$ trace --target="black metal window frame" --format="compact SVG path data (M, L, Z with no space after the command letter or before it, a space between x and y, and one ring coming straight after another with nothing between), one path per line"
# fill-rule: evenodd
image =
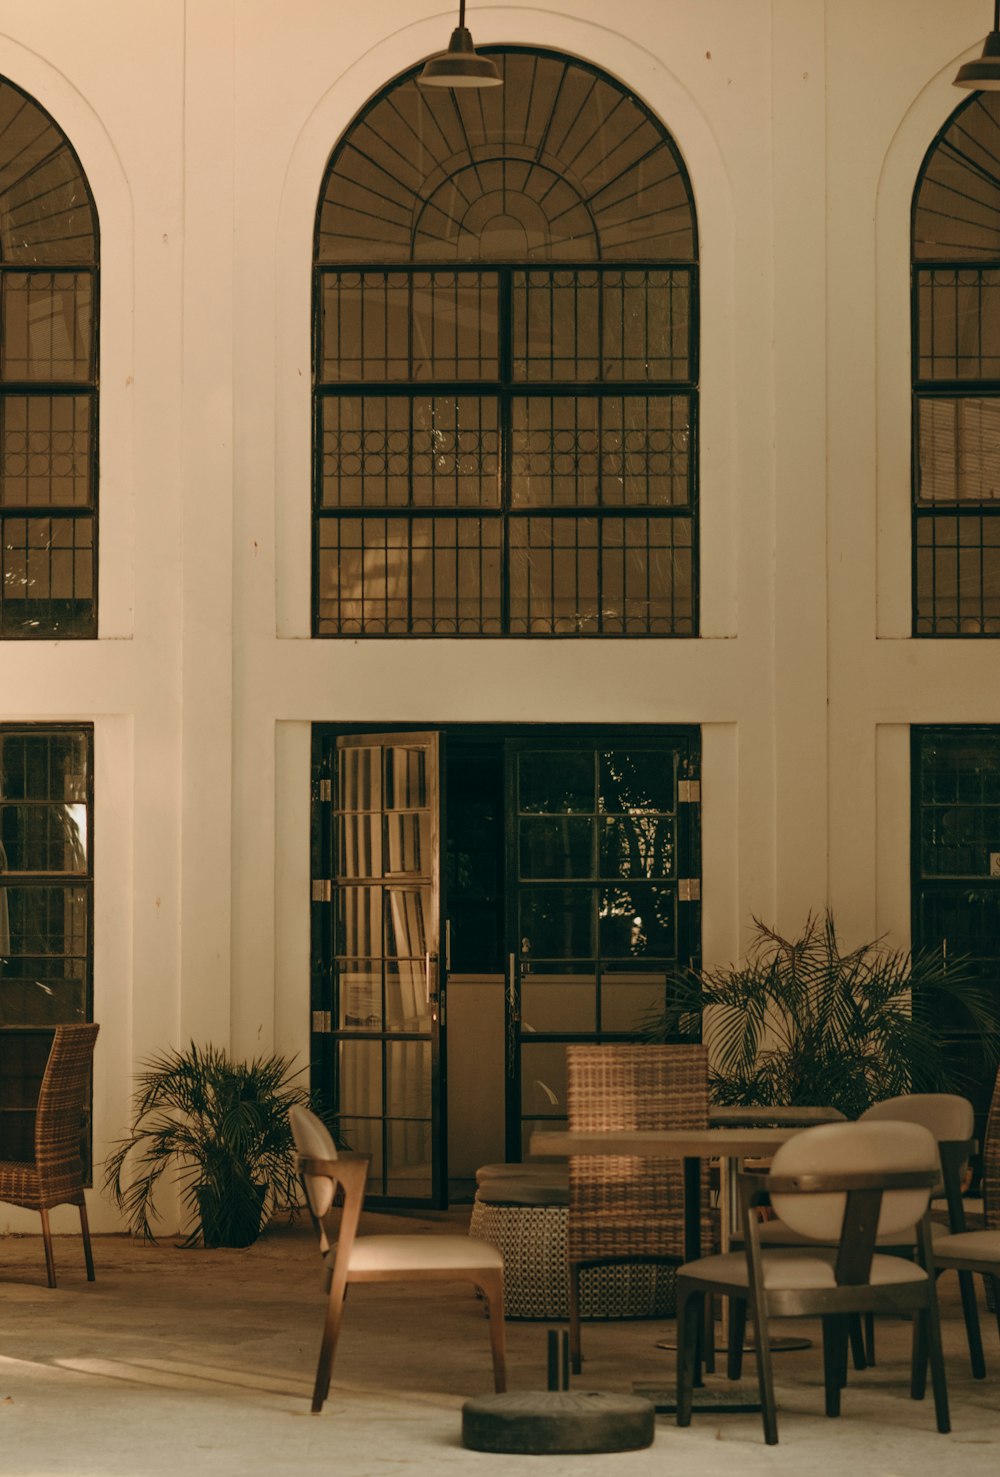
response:
M911 469L912 495L911 580L912 636L924 639L964 640L993 639L1000 636L1000 616L986 616L983 571L986 550L1000 545L1000 499L994 502L962 497L958 466L960 450L956 445L954 498L935 498L933 505L921 501L921 410L937 401L1000 401L1000 375L992 377L921 375L921 327L926 324L934 354L934 323L929 308L925 316L921 312L921 295L932 298L937 287L936 274L969 274L980 278L979 298L985 274L995 273L1000 285L1000 257L993 259L977 255L957 258L946 253L939 258L916 256L918 208L922 187L939 148L962 114L983 97L978 92L957 108L944 123L926 153L914 189L911 208ZM935 553L941 548L954 549L956 612L950 617L938 616L936 596L938 564L932 557L930 588L921 588L921 550L930 548ZM958 608L962 598L961 557L964 553L979 565L979 613L962 616ZM921 596L930 601L931 617L920 615ZM937 629L944 618L955 622L955 629ZM979 521L978 538L968 536L975 533L974 521ZM953 543L946 541L950 522Z
M55 401L73 398L85 400L88 441L86 468L89 495L86 504L49 502L44 504L0 501L0 556L3 560L2 581L7 583L8 524L25 520L25 559L29 549L47 550L50 559L68 546L41 533L33 542L30 531L47 521L72 534L68 547L74 554L80 549L88 549L90 576L89 615L75 616L73 622L48 621L40 614L14 625L19 600L8 602L0 583L0 640L93 639L98 636L99 542L98 512L99 454L100 222L87 178L77 152L57 121L36 99L7 78L1 78L3 86L21 95L29 106L46 119L61 138L67 154L79 171L79 179L86 193L92 224L93 260L69 259L43 262L0 261L0 303L7 300L6 282L13 277L70 276L89 279L91 320L87 354L90 374L76 379L6 379L0 371L0 436L7 451L7 404L16 397L49 396ZM86 526L90 545L77 543L77 529ZM25 462L30 457L26 432ZM49 454L54 458L57 454L54 443ZM47 603L56 603L50 595Z
M383 270L402 276L432 275L437 272L476 280L486 272L499 278L498 371L496 379L455 380L320 380L318 370L314 406L314 499L313 590L319 591L320 529L323 521L399 517L495 522L499 528L500 564L500 630L483 632L411 631L412 617L407 618L407 631L328 633L333 638L395 639L411 635L457 639L579 639L676 639L674 631L510 631L510 528L515 521L542 518L567 522L592 517L601 529L606 520L690 521L691 536L692 630L679 633L684 638L698 635L698 301L698 263L632 261L607 263L498 263L392 264ZM473 396L493 399L497 407L499 451L498 496L495 506L451 504L436 506L414 503L412 493L407 503L358 506L323 506L324 402L349 396L390 398L412 402L419 398ZM625 271L639 273L677 273L687 276L690 308L686 357L690 376L683 379L538 379L514 377L512 285L515 275L577 272L608 276ZM566 398L594 402L625 398L686 401L689 414L687 500L679 504L626 503L514 504L512 497L513 463L512 453L514 401ZM325 278L383 271L365 263L316 266L314 286L314 364L322 364L322 289ZM598 583L598 623L602 624Z

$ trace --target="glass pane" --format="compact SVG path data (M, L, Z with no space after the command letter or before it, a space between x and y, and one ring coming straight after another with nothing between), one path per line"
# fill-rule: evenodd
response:
M86 381L92 377L92 282L90 273L34 273L6 272L2 280L3 334L0 343L0 373L5 381L45 380Z
M385 818L386 836L386 874L395 876L402 874L429 877L432 865L430 840L431 824L430 816L426 812L414 814L390 814Z
M513 376L515 380L597 380L601 375L600 346L600 277L596 271L531 271L513 273Z
M499 519L473 517L390 519L369 516L349 519L322 518L319 523L318 634L483 634L500 632L500 565L502 526Z
M995 866L1000 867L1000 806L931 807L926 806L921 817L921 862L924 875L980 877L996 875Z
M427 749L422 746L411 747L395 745L386 747L384 751L385 786L385 808L390 811L423 808L429 804L427 766Z
M57 806L36 803L27 805L0 805L0 871L87 873L88 867L87 824L87 806L82 804Z
M428 990L427 961L424 957L386 962L386 1010L385 1029L397 1032L430 1032L431 1024Z
M522 878L592 877L594 870L593 839L593 823L587 818L563 816L550 818L522 819L519 825L520 844L519 873Z
M593 973L583 977L533 972L524 976L521 983L521 1009L522 1031L561 1034L572 1033L593 1034L598 1030L596 983Z
M431 1120L431 1042L418 1040L414 1041L389 1041L386 1045L386 1063L387 1083L386 1102L387 1118Z
M685 506L690 498L690 398L685 395L659 398L604 396L592 399L568 396L516 398L512 406L512 502L515 507L576 506L600 504L619 506Z
M425 912L427 901L426 891L385 888L386 907L385 952L387 958L405 959L419 959L422 963L428 947Z
M88 890L79 887L23 886L13 885L0 886L0 952L10 956L47 955L73 955L85 959L88 948Z
M923 380L944 379L988 379L1000 377L1000 270L970 268L920 270L918 311L919 325L918 378Z
M2 943L5 925L5 891L0 887L0 1026L70 1023L87 1020L87 964L85 959L57 959L39 956L5 957Z
M19 637L85 636L95 634L93 520L91 516L40 517L7 517L0 519L0 623L4 635Z
M565 1116L567 1099L566 1082L566 1048L564 1043L536 1043L522 1041L521 1061L522 1114L541 1117L554 1116Z
M692 378L690 359L690 277L686 271L626 271L602 274L602 351L603 375L606 379L647 380L688 380Z
M593 814L595 809L595 771L592 751L579 750L546 750L521 752L518 757L518 805L521 812L556 814L579 812Z
M377 746L365 747L349 747L338 750L337 760L338 772L338 808L342 811L378 811L381 807L381 749Z
M606 818L600 830L601 852L601 876L608 878L646 878L669 877L675 875L676 847L676 826L673 818L636 815L620 819Z
M600 957L608 959L646 958L671 958L676 956L676 887L643 886L627 887L606 887L601 894L599 924Z
M350 1117L379 1117L382 1112L382 1044L378 1041L356 1040L341 1040L337 1042L339 1091L338 1098L340 1113Z
M594 892L588 887L568 888L527 886L519 890L519 925L520 951L523 959L585 959L594 957Z
M694 634L692 526L690 518L549 518L534 516L510 520L510 631L541 634Z
M1000 399L931 399L923 398L917 402L919 450L917 478L917 500L922 503L966 501L971 502L1000 502Z
M599 757L600 791L597 809L610 815L635 812L672 813L676 807L675 755L672 750L615 750L601 753Z
M321 378L327 381L395 381L496 379L498 370L498 281L496 273L416 272L368 272L360 273L325 273L322 278L322 339Z
M338 876L344 878L373 878L382 874L381 838L381 818L377 815L340 815L337 820L338 854Z
M0 398L0 504L24 506L89 506L92 502L91 398L83 395L46 396L13 394Z
M916 605L918 634L992 635L1000 632L1000 518L964 512L953 516L938 514L917 516Z
M606 972L602 974L601 1001L601 1030L605 1032L640 1032L646 1019L653 1014L661 1012L665 1004L666 976L662 973L646 973L614 974Z
M1000 119L1000 101L992 92L981 92L955 114L933 148L916 195L913 222L914 255L917 260L996 259L1000 256L1000 203L996 166L996 143Z
M358 887L347 886L336 889L336 936L335 949L338 956L350 958L378 958L383 952L382 892L380 887Z
M25 799L68 803L86 801L88 797L89 743L83 734L23 731L0 734L0 796L7 800Z
M351 1152L370 1155L372 1162L369 1172L368 1187L373 1194L382 1193L383 1160L382 1149L382 1120L357 1119L341 1114L338 1118L338 1129L340 1137L346 1148Z
M395 1122L391 1120L387 1123L388 1153L385 1194L401 1198L427 1198L433 1191L432 1164L432 1139L430 1123L417 1121Z
M495 507L499 505L499 448L498 409L495 397L459 396L367 396L326 396L322 402L322 503L324 507L444 506Z
M924 735L921 747L920 765L921 799L925 802L984 804L1000 804L1000 732L978 731L969 734L957 729L953 735Z
M337 972L337 988L339 1003L338 1025L340 1029L379 1030L382 1026L382 986L381 961L377 959L362 960L345 960L339 966Z

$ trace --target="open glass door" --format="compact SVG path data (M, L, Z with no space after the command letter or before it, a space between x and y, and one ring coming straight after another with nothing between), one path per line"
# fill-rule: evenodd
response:
M341 1136L353 1150L372 1154L369 1201L441 1204L446 1186L440 958L440 742L436 732L340 736L327 752L328 856L332 874L323 901L330 903L327 957L321 987L330 1009L313 1012L325 1038L326 1077Z

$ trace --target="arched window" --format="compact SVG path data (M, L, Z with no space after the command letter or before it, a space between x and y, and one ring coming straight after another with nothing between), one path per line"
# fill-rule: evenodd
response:
M564 56L512 48L486 48L504 75L504 86L482 92L419 88L413 71L394 82L356 119L332 155L321 191L315 242L314 635L692 636L697 633L696 457L697 391L697 235L691 188L675 144L647 108L604 73Z
M10 82L0 78L0 523L2 563L0 582L0 633L5 637L92 637L96 635L96 587L98 226L90 191L78 158L51 116Z
M914 439L913 474L914 635L967 637L1000 635L1000 95L980 92L954 113L927 153L915 190L912 227Z

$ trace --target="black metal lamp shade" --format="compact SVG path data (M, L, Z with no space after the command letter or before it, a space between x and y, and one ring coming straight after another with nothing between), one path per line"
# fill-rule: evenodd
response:
M478 88L502 85L502 77L493 61L476 53L471 34L465 26L465 0L460 0L459 24L452 34L447 50L430 58L416 80L423 86L454 88Z
M994 27L985 39L982 55L978 59L966 63L961 66L954 80L954 85L977 90L1000 90L1000 0L995 0Z

